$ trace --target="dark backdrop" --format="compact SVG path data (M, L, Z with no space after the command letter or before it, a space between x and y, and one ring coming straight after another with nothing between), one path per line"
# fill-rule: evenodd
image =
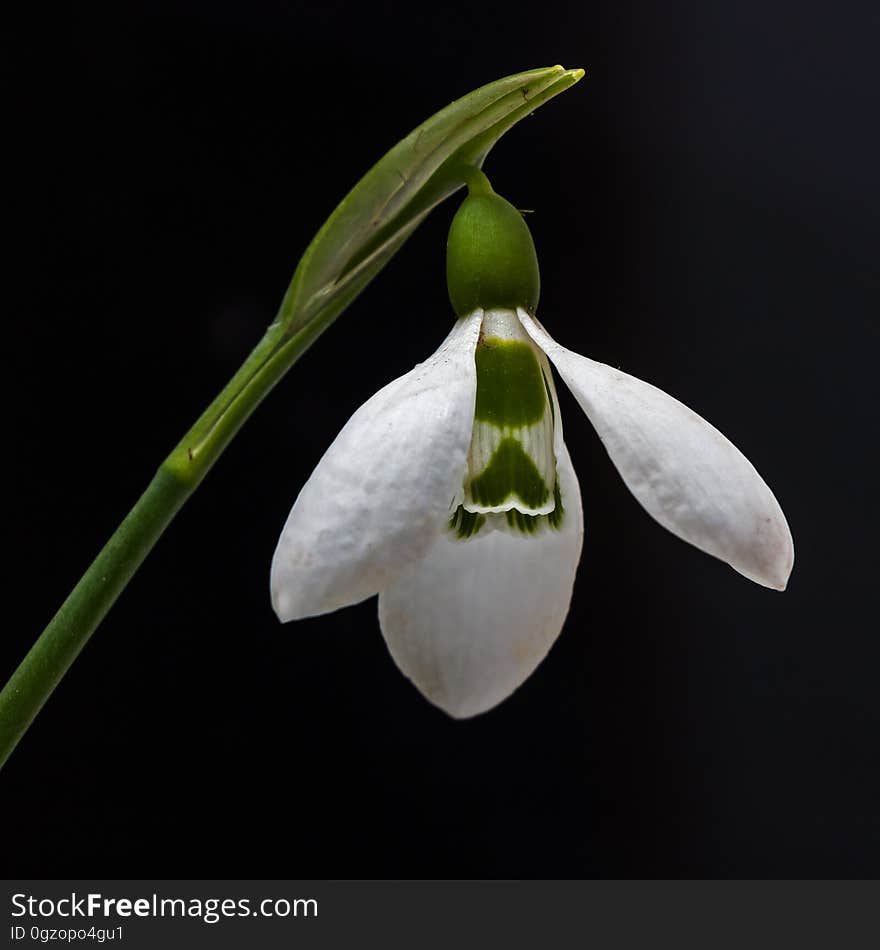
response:
M404 133L459 94L514 71L557 62L588 67L588 78L505 136L486 166L500 192L527 209L543 267L542 320L563 343L657 384L703 413L747 453L779 496L795 533L796 565L787 594L767 592L662 531L630 497L571 397L561 394L568 440L581 480L588 530L570 617L547 661L507 703L474 721L453 722L424 702L391 663L377 627L375 602L282 628L269 608L268 569L276 539L297 491L343 422L368 395L430 353L449 329L442 248L454 203L444 204L256 414L149 558L9 763L0 780L2 874L215 877L871 876L880 872L880 646L876 626L876 383L880 216L876 6L772 1L545 4L147 2L39 11L6 28L8 229L16 245L5 276L5 360L12 428L0 673L5 678L151 476L157 464L260 337L308 240L346 190Z

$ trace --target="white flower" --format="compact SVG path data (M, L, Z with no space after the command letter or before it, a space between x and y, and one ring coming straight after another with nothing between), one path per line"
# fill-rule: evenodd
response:
M379 622L396 664L428 699L455 717L474 716L501 702L533 672L561 631L569 606L584 533L580 489L566 448L548 357L591 421L628 488L651 516L673 533L768 588L784 589L794 561L791 535L778 502L751 464L725 437L687 407L651 385L559 346L524 308L476 308L459 319L442 345L429 359L378 392L353 415L319 463L294 504L272 561L272 603L282 622L327 613L379 594Z
M626 484L648 513L670 531L766 587L784 589L794 560L787 523L772 493L744 456L716 430L685 406L649 384L560 347L534 318L540 291L539 269L530 232L517 208L496 194L481 171L468 170L469 195L453 218L447 245L447 283L458 322L432 358L385 387L354 414L320 462L293 506L272 561L272 604L282 621L328 613L379 593L379 620L387 645L399 667L428 699L456 718L477 715L502 701L534 671L558 636L568 611L583 540L583 516L578 483L565 444L548 356L594 426Z

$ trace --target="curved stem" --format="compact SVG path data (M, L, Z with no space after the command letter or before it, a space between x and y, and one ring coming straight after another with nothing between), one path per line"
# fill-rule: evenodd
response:
M0 769L150 550L253 410L333 319L317 319L293 336L286 335L275 322L236 374L163 463L153 479L35 643L0 694Z

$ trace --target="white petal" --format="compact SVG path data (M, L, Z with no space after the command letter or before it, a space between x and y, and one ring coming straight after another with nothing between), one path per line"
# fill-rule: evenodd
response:
M534 671L558 636L568 611L583 538L583 518L579 487L566 449L560 438L558 470L565 514L559 531L546 527L535 535L525 536L499 530L482 532L467 541L457 540L445 532L424 558L379 595L379 619L388 647L399 668L429 700L457 719L487 711L507 697Z
M380 591L414 560L422 556L448 521L451 501L462 486L474 413L476 382L474 352L483 312L479 311L458 321L440 348L429 359L382 389L355 412L318 464L299 495L285 525L272 561L271 586L273 607L282 621L323 614L358 602Z
M752 465L730 441L692 410L657 388L606 365L589 360L557 344L536 320L519 310L522 323L538 345L542 347L593 424L626 485L649 514L675 535L729 564L740 573L759 584L779 590L784 590L793 565L793 544L788 525L776 498Z

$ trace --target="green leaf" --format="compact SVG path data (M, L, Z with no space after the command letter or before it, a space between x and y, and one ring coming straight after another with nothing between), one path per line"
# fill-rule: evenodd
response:
M456 101L423 123L389 151L360 181L334 211L304 253L285 296L276 321L286 335L296 334L316 320L325 327L349 304L392 257L431 209L462 186L467 165L479 168L498 139L518 121L579 80L584 72L556 66L519 73L486 85Z

